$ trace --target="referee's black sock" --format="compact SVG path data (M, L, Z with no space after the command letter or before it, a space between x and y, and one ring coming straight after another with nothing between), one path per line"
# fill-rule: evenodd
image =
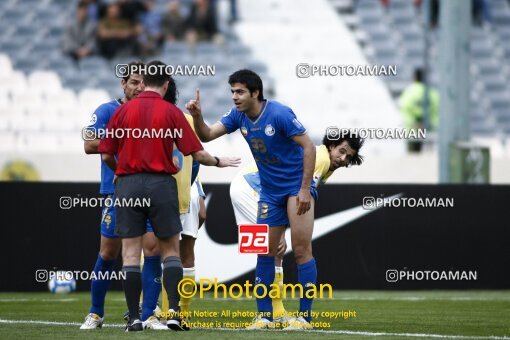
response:
M183 270L182 263L180 257L174 256L168 256L163 261L163 283L168 296L169 302L169 307L175 311L179 311L179 304L180 296L178 290L178 286L179 282L183 279Z
M140 266L123 266L122 270L125 274L125 280L123 280L123 286L125 294L125 298L127 303L130 315L130 322L136 319L140 319L139 310L139 306L140 296L142 289L141 273Z

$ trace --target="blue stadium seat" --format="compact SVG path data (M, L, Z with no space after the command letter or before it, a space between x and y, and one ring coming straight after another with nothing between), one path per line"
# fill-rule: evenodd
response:
M496 109L492 111L494 112L494 113L498 122L498 123L510 125L510 113L508 110L504 110Z
M45 67L46 62L45 60L31 54L25 55L27 56L17 58L13 60L13 67L27 74L32 72L35 70L40 69L44 69Z
M170 43L165 43L163 50L163 51L165 55L180 54L184 54L188 52L188 48L185 43L181 42L172 42Z
M63 85L77 91L87 87L105 88L112 97L122 95L119 79L114 76L115 64L130 62L137 57L119 58L109 61L96 56L85 59L77 63L63 54L61 43L65 23L74 18L74 10L79 0L0 0L0 52L7 53L13 61L15 67L28 73L38 69L46 69L54 71L61 77ZM235 69L241 67L250 67L264 76L267 71L265 65L252 60L250 49L241 44L235 32L229 29L225 33L226 42L224 47L210 43L201 43L196 46L194 54L183 41L165 45L161 56L154 56L149 59L160 59L168 63L184 65L199 65L212 64L216 65L216 77L183 77L182 86L185 92L192 96L197 85L201 86L210 94L204 102L213 108L226 104L227 109L232 105L228 91L227 77ZM181 1L181 6L185 12L194 0ZM166 9L167 0L158 0L159 6ZM371 12L383 13L380 6ZM189 98L186 93L186 97L181 99L182 104ZM219 78L225 89L217 84Z
M196 48L196 52L201 55L206 54L208 55L221 53L222 52L220 47L216 44L211 42L205 42L197 44Z
M14 38L10 37L4 37L8 40L3 40L0 46L0 51L8 54L13 60L13 57L17 57L24 54L27 49L26 42L19 39Z
M91 56L86 58L85 58L80 61L79 64L80 69L84 72L89 72L92 74L100 74L102 73L109 68L109 66L107 62L104 58L97 56Z
M508 92L503 92L500 97L501 98L493 99L491 102L491 107L495 110L505 110L507 113L510 106L510 100L508 94Z

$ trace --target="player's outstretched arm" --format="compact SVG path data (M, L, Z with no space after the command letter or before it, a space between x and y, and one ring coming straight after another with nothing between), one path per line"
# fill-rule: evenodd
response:
M193 118L195 130L198 136L202 142L208 142L217 138L223 135L227 132L224 126L220 123L216 123L209 127L204 121L201 112L200 95L199 88L196 91L196 98L191 100L186 104L186 108Z
M303 174L301 187L297 199L297 204L298 208L297 213L299 215L306 213L310 209L311 205L311 197L310 190L316 158L316 154L315 147L311 139L306 133L302 135L296 135L291 137L293 141L300 145L303 149L304 153L303 158Z
M238 167L241 162L241 159L237 157L214 157L210 155L206 150L202 150L200 151L194 152L191 154L194 160L198 161L201 164L208 166L215 166L223 168L224 167Z
M100 139L95 139L93 140L88 140L84 141L84 150L86 154L99 154L98 149L100 141Z

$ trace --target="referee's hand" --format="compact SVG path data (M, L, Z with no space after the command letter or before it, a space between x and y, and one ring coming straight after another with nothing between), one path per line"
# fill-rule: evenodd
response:
M242 160L238 157L218 157L219 161L217 165L216 166L221 168L226 167L237 167L240 165L241 161Z
M200 117L201 115L200 95L199 89L197 87L196 92L196 98L188 101L187 105L186 103L186 108L193 117Z

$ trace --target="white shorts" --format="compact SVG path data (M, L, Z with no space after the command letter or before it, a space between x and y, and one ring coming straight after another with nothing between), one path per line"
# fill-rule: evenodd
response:
M200 194L198 184L196 180L191 187L190 200L189 210L188 213L180 215L181 224L183 229L182 234L190 236L196 239L197 237L199 226Z
M235 215L237 225L242 224L256 224L257 220L257 215L259 195L248 183L242 174L238 173L230 185L230 195Z

